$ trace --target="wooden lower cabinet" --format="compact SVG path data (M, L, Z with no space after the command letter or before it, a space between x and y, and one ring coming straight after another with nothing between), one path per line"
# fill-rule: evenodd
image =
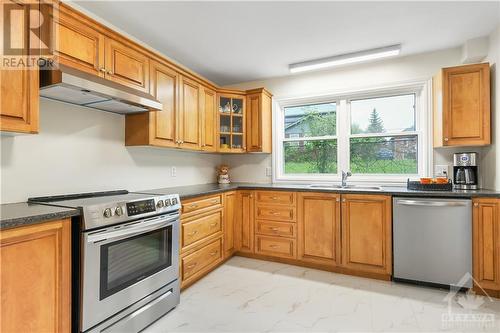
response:
M299 260L319 264L323 264L336 266L341 264L340 204L340 194L316 193L303 192L298 194L298 245L299 243L298 256Z
M384 195L347 194L342 196L342 223L341 227L342 239L342 263L343 267L359 272L382 274L390 275L392 272L392 220L391 197Z
M256 235L255 246L255 253L263 255L293 259L296 259L296 243L295 239L292 239L280 237L275 237Z
M490 295L489 290L498 292L494 296L499 296L500 290L500 199L490 198L478 198L473 200L473 275L476 283L475 290L485 289Z
M252 253L254 252L254 195L252 191L238 191L238 195L236 223L236 228L237 232L235 234L236 250L241 252Z
M191 218L183 220L181 224L181 251L185 251L193 247L202 242L209 237L222 233L223 213L222 209L218 209L218 210L207 212Z
M1 308L0 332L13 332L69 332L71 324L71 221L66 219L0 231L0 246L1 267L0 280Z
M181 288L184 288L198 280L216 267L216 266L223 261L223 244L222 237L217 238L209 241L187 253L182 255L180 262Z
M235 225L237 197L237 192L233 191L224 194L224 204L223 202L224 210L224 259L232 256L235 251L236 246L235 241Z

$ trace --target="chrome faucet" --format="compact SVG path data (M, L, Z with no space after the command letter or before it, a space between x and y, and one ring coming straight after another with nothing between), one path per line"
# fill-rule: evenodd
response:
M342 187L346 187L347 185L347 178L353 175L352 174L350 171L343 171L342 169L342 181L341 185Z

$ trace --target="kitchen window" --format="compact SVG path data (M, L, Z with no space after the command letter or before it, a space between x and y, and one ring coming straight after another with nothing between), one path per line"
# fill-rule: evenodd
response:
M275 127L276 132L274 164L275 170L274 181L339 181L341 170L350 170L353 175L350 181L369 182L402 183L409 177L423 176L429 172L430 157L426 145L430 144L427 132L428 125L427 108L427 84L376 91L355 92L336 96L331 96L302 99L278 100Z

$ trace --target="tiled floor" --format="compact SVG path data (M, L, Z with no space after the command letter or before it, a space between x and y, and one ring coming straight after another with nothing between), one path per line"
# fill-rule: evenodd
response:
M234 257L225 264L189 288L181 294L181 305L148 328L143 332L320 332L357 331L428 332L433 331L500 332L500 300L490 300L482 296L476 305L482 303L477 310L466 309L459 305L457 297L453 297L450 310L446 299L447 291L355 277L299 267L238 257ZM448 323L442 319L449 313L458 321Z

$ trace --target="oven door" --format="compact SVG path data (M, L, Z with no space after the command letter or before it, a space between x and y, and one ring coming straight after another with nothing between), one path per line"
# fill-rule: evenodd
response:
M81 325L81 331L85 331L177 279L179 275L179 213L161 215L116 226L84 233L82 246L83 278Z

